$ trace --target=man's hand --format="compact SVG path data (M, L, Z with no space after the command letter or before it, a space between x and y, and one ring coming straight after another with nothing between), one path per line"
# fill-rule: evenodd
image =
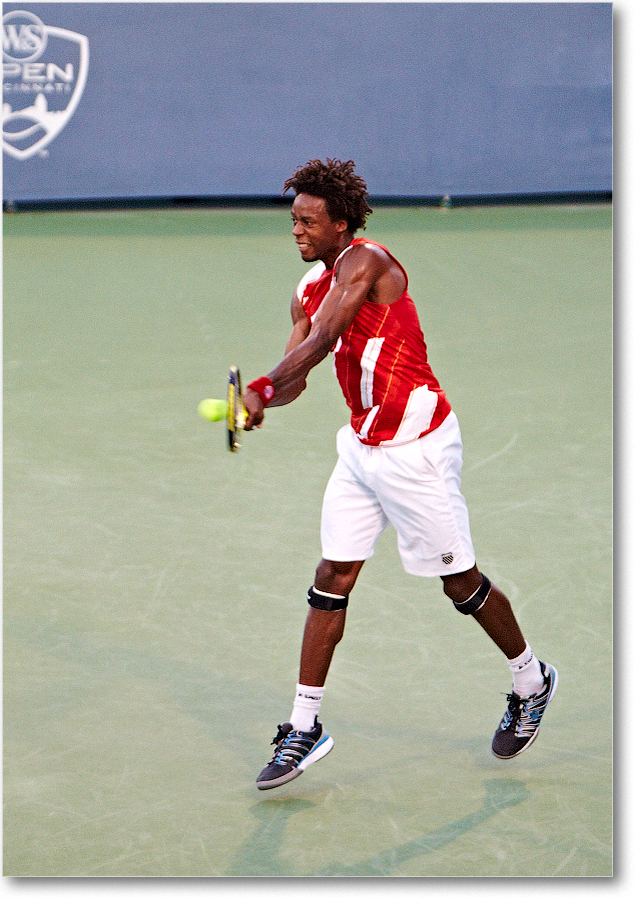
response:
M261 399L258 393L248 387L246 387L243 393L243 402L247 412L247 416L244 428L245 431L250 431L256 428L260 428L264 419L264 407Z

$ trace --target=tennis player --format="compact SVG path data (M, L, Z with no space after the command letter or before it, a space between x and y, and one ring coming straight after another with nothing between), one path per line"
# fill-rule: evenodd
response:
M389 523L396 529L399 552L406 573L442 579L444 591L459 612L473 617L507 658L513 683L506 710L492 741L492 753L507 760L526 750L536 738L544 712L558 685L557 670L538 659L522 634L507 597L477 568L466 503L461 491L462 441L458 420L427 359L427 350L404 268L388 249L371 240L355 237L371 212L366 184L355 172L354 162L312 160L286 181L284 188L296 192L292 207L292 232L303 261L312 264L293 295L291 313L293 326L283 360L267 375L250 382L244 393L247 431L262 425L265 408L288 404L305 389L308 372L332 352L337 377L351 413L350 421L337 435L338 460L325 491L321 522L322 554L308 598L309 607L302 643L299 678L289 721L278 727L273 756L256 780L259 790L272 789L293 779L330 751L334 743L318 717L334 649L343 636L348 601L364 562L372 556L377 539Z

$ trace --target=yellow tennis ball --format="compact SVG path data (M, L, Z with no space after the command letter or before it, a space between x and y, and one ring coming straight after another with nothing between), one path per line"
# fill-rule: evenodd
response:
M203 399L198 406L198 413L204 418L212 422L219 421L227 416L228 406L226 401L218 399Z

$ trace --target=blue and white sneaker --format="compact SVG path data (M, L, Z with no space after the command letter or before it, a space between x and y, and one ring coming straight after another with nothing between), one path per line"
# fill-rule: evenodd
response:
M326 732L316 716L314 728L308 732L294 731L290 722L278 726L278 732L271 744L276 744L276 749L269 763L261 772L256 781L258 790L271 789L286 783L300 776L306 767L327 755L334 746L334 741Z
M507 695L508 707L495 733L492 743L492 751L499 759L512 759L528 748L537 737L543 715L556 690L558 683L558 674L556 669L549 664L541 662L541 670L544 677L544 686L542 690L527 698L523 698L513 692Z

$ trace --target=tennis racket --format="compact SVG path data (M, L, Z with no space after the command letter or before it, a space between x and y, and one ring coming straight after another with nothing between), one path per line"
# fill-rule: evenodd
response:
M228 377L227 398L227 420L228 442L229 450L235 452L239 449L241 445L238 440L240 433L244 426L247 414L242 399L242 391L240 371L236 366L230 366Z

